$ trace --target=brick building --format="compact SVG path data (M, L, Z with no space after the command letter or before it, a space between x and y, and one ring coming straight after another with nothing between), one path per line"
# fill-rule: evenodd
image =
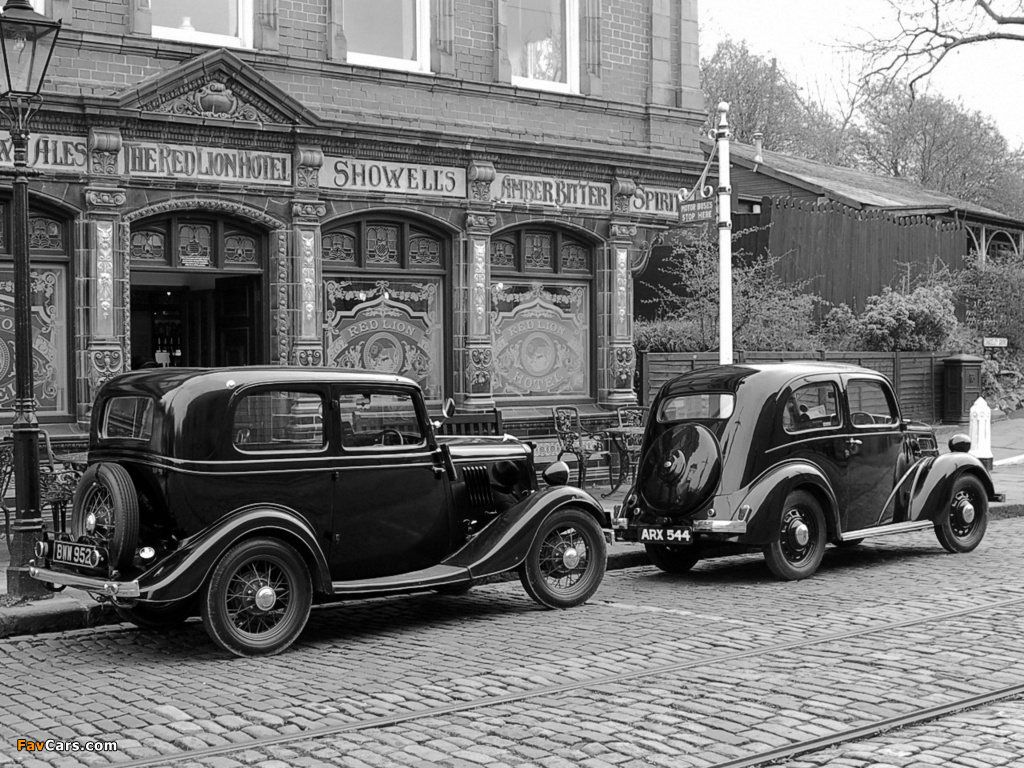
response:
M675 218L675 189L691 184L703 163L698 138L704 110L698 82L697 0L365 0L33 0L37 10L64 23L30 142L30 162L42 173L31 181L30 201L35 367L40 420L51 431L80 431L99 383L145 361L169 365L286 364L362 367L408 375L422 383L431 402L453 395L466 411L499 405L512 421L559 401L597 409L633 400L632 273L654 236ZM9 424L14 392L9 181L0 191L0 400ZM0 131L0 163L10 165L10 139Z

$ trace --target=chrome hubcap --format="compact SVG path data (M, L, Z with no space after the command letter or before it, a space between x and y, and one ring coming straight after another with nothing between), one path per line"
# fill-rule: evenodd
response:
M270 586L262 586L256 593L254 601L257 608L263 611L268 611L273 608L276 602L276 593Z
M562 555L562 563L564 567L571 570L577 568L582 558L575 547L570 547L565 550Z
M809 529L805 523L801 521L795 521L790 525L789 534L794 545L801 548L806 547L810 539Z
M962 500L959 509L959 515L963 523L967 525L971 524L975 517L975 510L972 504L966 500Z
M91 512L86 515L85 520L85 526L86 532L91 534L95 531L97 520L96 515Z

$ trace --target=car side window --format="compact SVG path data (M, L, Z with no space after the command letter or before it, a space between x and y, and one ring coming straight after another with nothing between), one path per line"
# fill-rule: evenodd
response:
M898 423L898 414L895 406L886 389L879 381L871 380L851 380L847 386L847 394L849 403L851 422L855 427L874 426L880 425L891 426Z
M341 394L338 401L342 447L348 449L392 449L424 446L426 441L412 395L407 393L367 390L347 391Z
M793 391L786 403L783 413L783 426L786 432L795 433L816 429L839 426L840 421L836 386L830 382L822 382L803 386Z
M239 401L235 409L232 425L232 441L239 450L249 452L320 449L326 444L323 423L324 402L320 394L307 392L271 389L244 395Z

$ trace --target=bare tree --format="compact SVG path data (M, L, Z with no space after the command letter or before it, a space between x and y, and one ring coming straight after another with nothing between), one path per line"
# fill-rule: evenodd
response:
M870 76L882 78L886 83L907 82L913 95L920 80L930 75L949 53L961 47L1001 40L1024 41L1024 0L887 0L895 13L898 30L889 36L873 37L868 42L852 46L867 54L871 63Z

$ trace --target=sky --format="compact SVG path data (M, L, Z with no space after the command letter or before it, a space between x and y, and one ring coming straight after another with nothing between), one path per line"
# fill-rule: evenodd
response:
M753 53L769 58L776 58L780 66L796 83L809 91L829 92L830 83L842 81L844 71L849 72L851 54L841 50L843 44L876 32L879 36L892 34L898 28L886 23L893 11L885 0L698 0L701 59L711 55L721 40L729 36L735 41L745 40ZM993 120L1013 149L1024 144L1024 42L998 41L964 47L947 56L925 83L928 91L959 102L966 108L979 111Z

